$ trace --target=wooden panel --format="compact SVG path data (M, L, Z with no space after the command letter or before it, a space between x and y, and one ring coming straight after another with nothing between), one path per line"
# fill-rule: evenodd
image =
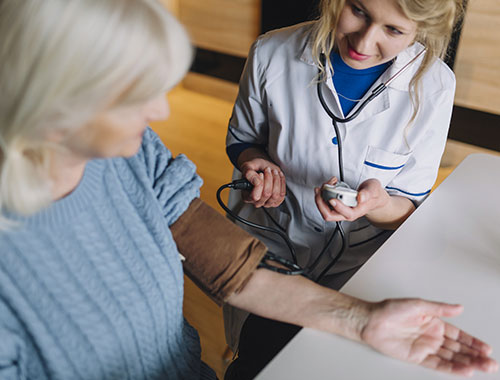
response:
M445 150L442 157L440 165L440 169L453 169L463 161L468 155L476 153L482 153L496 155L500 155L500 152L495 151L468 144L450 139L448 139L446 145Z
M223 214L223 212L216 200L215 192L222 184L230 182L233 168L225 152L225 138L227 130L227 125L232 108L232 103L177 87L167 95L171 112L168 120L151 123L152 127L158 134L164 143L174 154L185 153L197 166L197 171L204 180L204 184L201 189L201 199ZM225 341L221 309L204 294L189 280L185 278L184 314L189 322L197 329L200 335L202 348L202 359L217 372L218 378L222 379L225 366L224 354L227 348ZM226 203L228 191L224 191L223 198Z
M469 0L466 17L458 50L455 68L457 80L456 104L462 106L492 113L500 114L500 34L498 30L500 23L500 0Z
M247 55L250 46L260 32L260 0L180 0L179 7L179 18L188 29L195 45L207 49L244 57Z
M178 17L179 0L160 0L161 3L173 14L177 17Z
M238 91L238 85L234 83L201 74L190 72L185 78L182 83L183 87L190 90L195 91L225 100L232 104L235 102Z
M176 88L168 94L168 99L171 110L168 120L151 123L152 128L156 131L162 140L174 155L184 153L196 164L198 174L206 181L201 189L201 198L211 206L222 213L223 212L216 200L215 194L218 187L231 181L233 167L225 152L225 139L229 119L232 109L232 103L180 88ZM223 194L223 198L227 201L228 190Z

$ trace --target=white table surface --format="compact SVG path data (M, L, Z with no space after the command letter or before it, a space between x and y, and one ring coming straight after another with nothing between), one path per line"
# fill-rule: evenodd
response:
M416 297L453 303L461 303L465 308L464 312L451 320L453 324L489 343L493 348L493 357L500 362L500 157L483 154L474 154L467 157L353 277L343 288L341 292L372 301L393 297ZM396 379L400 380L443 379L458 378L451 375L441 373L386 357L363 345L334 335L310 329L303 329L273 360L258 376L257 380L312 380L316 379L355 380ZM475 372L474 379L500 379L500 373L488 374Z

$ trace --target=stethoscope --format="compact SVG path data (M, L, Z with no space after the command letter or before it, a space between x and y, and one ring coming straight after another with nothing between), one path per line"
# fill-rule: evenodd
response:
M339 170L339 177L340 181L344 182L343 168L342 149L341 136L339 132L337 123L347 123L357 118L362 110L372 101L388 88L387 87L413 64L426 50L425 48L420 52L392 76L372 90L371 94L365 99L352 115L346 118L339 118L334 114L326 103L322 91L322 82L318 80L317 87L317 92L320 103L325 111L332 120L332 124L334 128L338 142ZM321 53L320 60L324 68L326 65L326 58L324 53Z
M232 212L224 203L221 198L221 193L223 189L230 188L237 190L252 190L252 185L245 179L239 179L220 187L217 191L216 197L219 204L231 217L240 222L254 228L278 234L283 239L290 251L293 261L293 263L270 252L268 252L259 266L270 270L289 275L304 275L312 279L317 282L337 263L344 253L347 246L347 240L341 222L336 222L336 226L330 237L313 263L308 268L301 268L297 262L297 256L293 245L282 227L278 229L257 224L244 219ZM384 92L391 83L405 71L424 53L426 49L422 49L418 54L387 80L373 89L371 93L360 105L353 114L345 118L340 118L335 115L326 103L322 91L322 82L318 80L317 87L317 92L319 100L323 108L330 118L337 138L339 173L340 182L344 182L343 162L342 153L342 142L337 123L347 123L355 119L366 106L383 92ZM337 233L341 235L342 243L341 248L332 260L321 272L316 278L312 278L312 274L321 260ZM286 268L286 269L267 264L268 261L272 261L277 262ZM323 52L319 57L324 68L326 64L326 58Z

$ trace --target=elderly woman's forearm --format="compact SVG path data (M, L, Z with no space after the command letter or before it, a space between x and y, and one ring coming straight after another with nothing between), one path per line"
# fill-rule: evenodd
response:
M255 271L243 290L230 296L227 302L232 305L244 309L260 316L298 325L335 333L354 340L360 340L360 335L368 320L370 304L319 285L301 276L288 276L262 269Z

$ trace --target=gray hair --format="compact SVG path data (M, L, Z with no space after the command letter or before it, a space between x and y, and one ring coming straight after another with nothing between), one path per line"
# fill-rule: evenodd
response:
M48 152L47 134L59 130L63 131L83 127L100 111L111 104L121 105L145 101L166 91L182 78L191 63L192 52L187 35L181 25L155 0L0 0L0 210L29 215L51 203L47 170Z

